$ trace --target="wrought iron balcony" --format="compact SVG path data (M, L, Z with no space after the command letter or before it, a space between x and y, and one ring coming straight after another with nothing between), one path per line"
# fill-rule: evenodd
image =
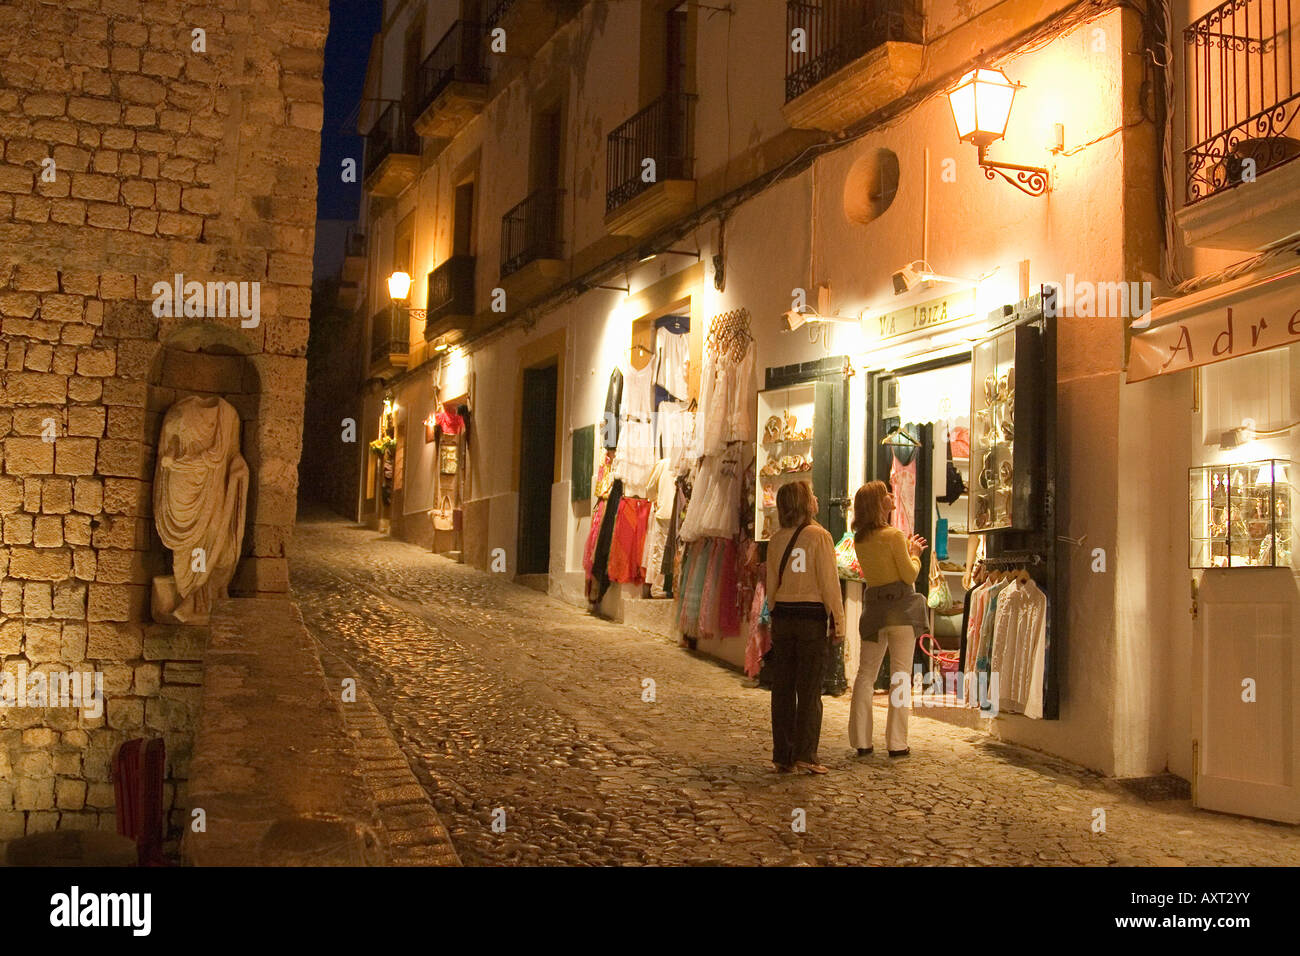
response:
M419 142L406 110L401 103L390 103L381 113L366 138L365 163L367 175L373 174L384 159L393 154L420 155Z
M892 41L918 44L923 41L923 19L918 5L911 0L790 0L787 4L786 102L790 102L837 72L883 44ZM798 45L790 40L796 29L802 30L803 44Z
M694 94L667 92L610 133L607 139L607 214L664 180L693 180L693 148L692 137ZM646 176L646 160L653 160L653 179Z
M1288 133L1300 109L1300 93L1296 73L1300 72L1299 5L1293 13L1292 0L1228 0L1186 28L1184 36L1186 138L1185 142L1186 202L1190 205L1300 157L1300 140Z
M459 19L437 43L421 65L417 73L413 115L418 116L424 112L452 82L487 84L489 76L483 55L483 28L480 24Z
M502 217L501 276L505 278L537 259L561 259L563 255L560 222L562 189L538 189Z
M456 320L472 317L474 313L475 287L475 257L468 255L454 255L429 273L427 279L427 308L425 332L425 340L431 340L458 326Z
M499 0L489 13L485 19L485 23L486 29L490 31L498 26L513 6L524 3L529 2L529 0Z
M372 374L382 375L396 367L405 367L409 354L409 313L390 305L383 308L372 317L371 328L371 346L370 361Z
M367 253L366 238L365 234L360 232L355 231L355 227L350 227L347 233L345 253L346 257L365 257Z

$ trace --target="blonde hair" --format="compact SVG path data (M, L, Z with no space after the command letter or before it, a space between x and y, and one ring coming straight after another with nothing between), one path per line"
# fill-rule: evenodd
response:
M781 486L778 490L776 499L779 522L782 528L796 527L801 524L813 521L815 517L813 502L814 497L811 485L807 480L801 480Z
M862 541L871 533L889 525L889 517L886 513L885 499L889 492L888 486L882 480L873 480L861 486L855 494L853 508L854 512L853 527L855 541Z

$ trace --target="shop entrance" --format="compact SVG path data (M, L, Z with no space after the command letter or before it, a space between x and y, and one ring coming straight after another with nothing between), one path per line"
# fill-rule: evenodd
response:
M554 478L558 369L556 363L544 367L525 369L523 373L520 456L518 570L519 574L543 574L549 571L551 515L551 490Z
M970 353L963 353L872 376L872 410L868 417L868 479L879 479L890 485L897 501L893 524L906 534L919 533L928 540L916 586L918 592L939 594L930 611L931 632L942 650L960 653L963 602L969 582L968 526L971 369ZM918 649L915 662L926 663Z

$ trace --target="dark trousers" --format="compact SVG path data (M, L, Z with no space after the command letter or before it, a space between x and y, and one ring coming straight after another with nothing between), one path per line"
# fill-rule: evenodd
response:
M797 761L816 763L823 711L821 695L828 640L827 616L822 605L788 605L778 603L772 613L772 647L769 661L772 672L771 708L774 763L789 766Z

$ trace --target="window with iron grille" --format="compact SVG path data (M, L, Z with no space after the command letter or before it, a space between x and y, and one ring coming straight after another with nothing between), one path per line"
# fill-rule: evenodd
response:
M385 361L392 354L405 355L409 350L409 314L390 305L383 308L372 317L371 332L371 365Z
M544 188L535 191L502 217L501 276L506 277L538 259L559 259L563 257L560 221L562 189Z
M374 172L386 157L394 153L419 155L419 142L408 113L402 103L394 102L386 106L366 137L365 166L367 175Z
M793 100L849 64L888 41L923 43L923 19L918 4L910 0L790 0L787 4L786 102ZM802 42L795 43L795 30L801 30Z
M417 86L414 92L414 115L422 114L452 82L487 84L489 77L483 54L483 27L477 23L458 19L419 66L416 79Z
M1184 30L1184 86L1186 125L1186 203L1192 204L1300 157L1300 142L1291 131L1300 105L1296 76L1300 61L1300 45L1294 41L1300 0L1227 0Z
M693 161L692 136L694 95L670 90L607 135L607 214L663 180L693 180Z

